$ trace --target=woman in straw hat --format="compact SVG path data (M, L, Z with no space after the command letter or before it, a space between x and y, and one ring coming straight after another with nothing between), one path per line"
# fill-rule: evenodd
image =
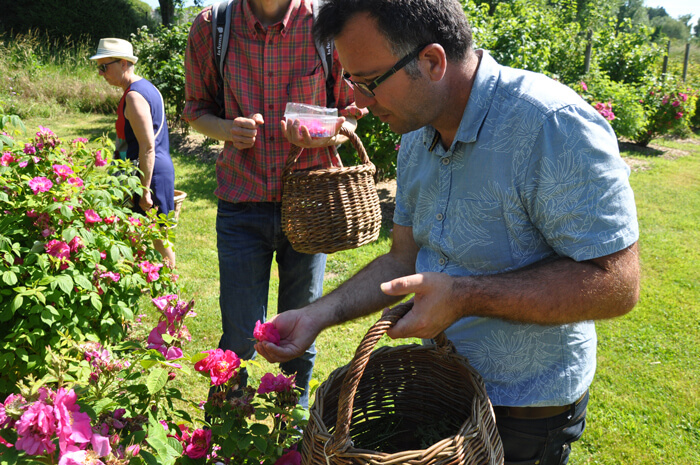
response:
M139 168L142 172L141 181L144 187L142 195L136 195L134 199L134 211L142 214L155 206L159 213L167 214L174 209L174 168L169 153L169 136L163 99L157 88L149 81L135 74L134 65L138 59L133 53L133 47L128 41L114 38L104 38L100 40L96 54L90 58L98 63L98 71L109 84L122 88L124 92L118 106L116 128L118 144L126 147L125 153L119 152L121 156L138 163ZM165 247L163 241L157 240L154 245L171 267L175 267L175 255L171 247Z

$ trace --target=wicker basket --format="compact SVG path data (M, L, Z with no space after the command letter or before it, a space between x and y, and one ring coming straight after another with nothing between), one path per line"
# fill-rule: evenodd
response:
M301 153L302 149L296 146L292 146L283 174L282 209L282 226L293 248L301 253L330 253L359 247L373 241L378 238L381 225L381 212L379 200L374 181L375 167L371 162L358 136L342 127L341 134L347 136L363 161L362 165L347 167L335 167L326 169L293 171L293 166Z
M187 195L184 191L176 190L174 192L174 211L173 209L174 214L172 220L176 223L172 227L176 227L182 207L182 205Z
M495 465L503 463L503 448L496 428L493 410L480 376L463 357L456 353L454 346L441 332L433 346L413 344L395 347L383 347L371 353L377 342L390 327L410 309L411 304L402 304L391 310L370 329L359 346L351 363L334 371L318 390L302 443L302 465L397 465L401 464L422 465Z

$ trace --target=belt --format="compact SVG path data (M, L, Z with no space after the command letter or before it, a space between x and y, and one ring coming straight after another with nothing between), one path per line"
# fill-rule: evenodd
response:
M497 417L509 417L519 419L541 419L556 416L569 411L583 400L588 392L587 390L582 396L573 403L568 405L560 406L530 407L494 406L494 412Z

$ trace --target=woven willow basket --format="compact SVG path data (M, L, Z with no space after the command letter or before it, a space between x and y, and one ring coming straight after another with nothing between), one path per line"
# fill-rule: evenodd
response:
M282 209L282 226L292 246L296 251L304 253L330 253L359 247L373 241L378 238L381 225L381 210L373 176L377 170L371 162L358 136L342 127L340 133L348 137L363 162L362 166L336 167L326 169L293 171L293 166L303 150L297 146L292 146L283 174Z
M402 464L421 465L503 465L503 447L496 428L493 409L486 393L482 379L463 356L456 353L454 346L442 332L436 339L436 346L414 345L383 347L371 353L377 342L388 329L411 308L411 304L402 304L391 310L370 329L361 342L351 363L334 371L318 390L302 443L302 465L398 465Z

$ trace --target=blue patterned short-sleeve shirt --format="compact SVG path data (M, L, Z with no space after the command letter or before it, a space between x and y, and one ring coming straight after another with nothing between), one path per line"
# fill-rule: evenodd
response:
M455 141L445 151L434 128L428 126L403 136L397 165L397 192L394 222L411 228L419 249L416 272L442 272L455 276L495 274L514 270L562 255L580 261L612 254L638 241L638 229L635 202L628 178L630 171L619 155L616 137L608 122L569 88L542 75L501 66L484 50L476 78ZM566 405L581 396L592 381L595 370L596 336L593 322L551 326L520 324L492 318L468 317L455 322L445 333L482 375L493 405L522 406Z

